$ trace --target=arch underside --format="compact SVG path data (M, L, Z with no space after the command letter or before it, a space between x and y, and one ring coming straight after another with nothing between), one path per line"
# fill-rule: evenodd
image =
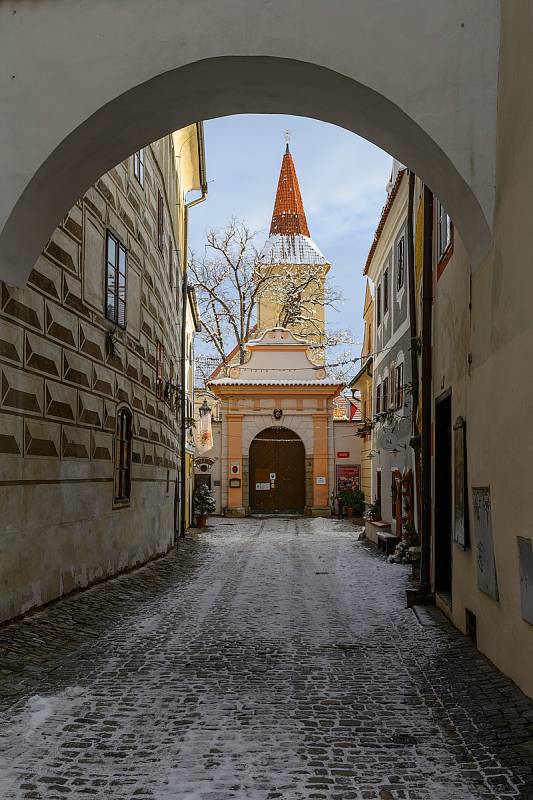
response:
M417 173L445 204L459 231L475 266L491 245L491 232L481 207L472 190L445 153L417 123L396 105L381 94L335 71L303 61L261 56L226 56L201 60L164 73L124 93L98 110L61 142L36 172L16 203L0 235L0 276L10 284L22 286L53 230L76 201L100 176L140 147L192 122L234 114L255 113L278 113L309 117L338 125L367 139L397 158Z

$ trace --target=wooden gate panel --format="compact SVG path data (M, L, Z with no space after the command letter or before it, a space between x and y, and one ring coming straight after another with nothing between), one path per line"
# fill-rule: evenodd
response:
M259 434L252 442L250 449L250 506L253 511L267 513L302 513L305 505L305 450L302 442L296 434L286 428L269 428Z

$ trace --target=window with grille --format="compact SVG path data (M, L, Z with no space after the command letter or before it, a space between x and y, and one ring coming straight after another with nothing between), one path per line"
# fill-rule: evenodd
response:
M132 435L132 415L128 408L123 408L118 411L115 441L114 491L114 497L115 503L124 503L129 501L131 492L131 457Z
M389 397L389 378L387 377L383 379L382 388L382 410L387 412L389 405L390 400Z
M397 284L396 282L397 291L400 291L404 284L405 278L405 236L402 236L398 241L396 247L396 266L397 270L396 274Z
M106 241L106 306L105 313L107 318L120 327L125 328L126 324L126 280L127 258L126 249L116 236L107 230Z
M395 374L395 394L394 405L397 410L403 407L404 389L403 383L404 381L404 367L403 363L396 365Z
M163 253L164 241L164 208L163 197L160 191L158 189L157 200L157 239L159 250Z
M452 223L442 204L438 201L437 206L438 245L438 256L439 260L443 257L452 243Z
M384 316L388 311L389 305L389 272L388 268L384 270L383 279L383 312Z
M134 176L137 180L141 187L144 187L144 148L142 148L135 152L133 158L133 168Z
M158 339L156 342L156 397L159 399L163 399L163 393L164 389L163 384L163 371L165 352L163 344Z

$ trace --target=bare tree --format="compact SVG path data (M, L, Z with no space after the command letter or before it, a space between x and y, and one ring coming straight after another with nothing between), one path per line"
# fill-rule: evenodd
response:
M214 349L217 363L227 364L229 355L237 349L239 362L244 364L246 353L245 346L256 325L256 308L260 297L273 299L280 312L275 324L292 329L296 333L304 333L314 341L312 346L318 360L322 360L329 338L322 335L325 306L333 306L343 298L326 284L324 291L316 291L325 283L325 270L319 266L299 266L293 269L278 265L261 264L260 254L255 245L256 235L244 223L232 220L224 230L208 232L204 256L198 259L193 252L190 259L191 282L195 285L202 321L202 339ZM205 356L199 360L199 371L205 375L210 373L216 364L213 359ZM334 345L339 345L339 334L334 334Z

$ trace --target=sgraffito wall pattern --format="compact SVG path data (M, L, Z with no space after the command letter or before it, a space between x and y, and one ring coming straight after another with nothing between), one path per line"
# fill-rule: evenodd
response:
M117 166L90 188L57 228L31 272L27 289L16 289L0 282L0 504L1 594L0 619L8 619L70 591L128 568L168 549L173 541L175 469L178 452L177 392L171 388L162 400L156 397L156 340L164 344L163 379L179 375L179 248L173 218L179 195L172 140L169 136L144 150L144 181L142 186L133 174L133 158ZM109 332L115 326L105 318L105 239L109 229L127 249L126 330L114 329L115 347L109 347ZM133 434L130 502L118 508L113 504L113 462L117 407L122 403L131 410ZM157 228L158 191L164 199L163 246Z

